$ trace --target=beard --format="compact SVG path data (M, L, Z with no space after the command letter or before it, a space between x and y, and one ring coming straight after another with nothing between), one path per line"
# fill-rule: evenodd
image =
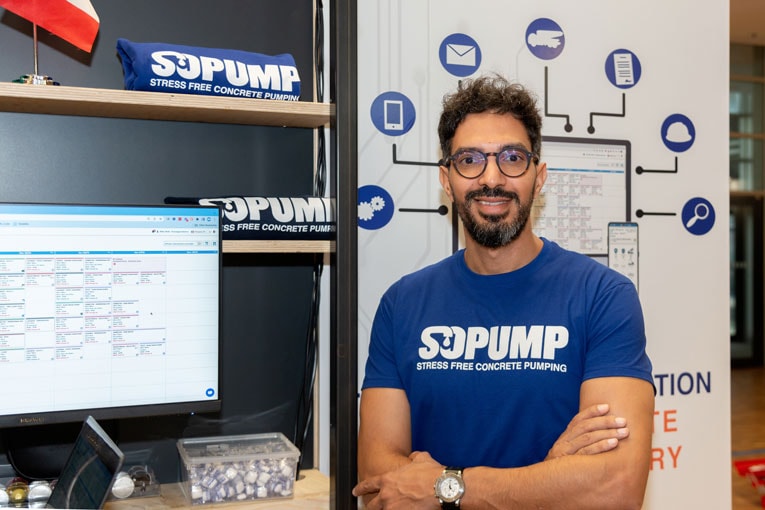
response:
M490 248L497 248L508 245L519 236L524 229L530 216L533 203L533 197L524 203L516 193L499 188L491 188L485 187L480 190L472 191L466 194L463 202L455 202L459 216L462 221L467 233L480 245ZM501 197L514 201L518 207L518 214L509 221L505 221L510 213L498 215L492 215L478 214L485 222L479 223L478 219L471 211L472 204L479 198Z

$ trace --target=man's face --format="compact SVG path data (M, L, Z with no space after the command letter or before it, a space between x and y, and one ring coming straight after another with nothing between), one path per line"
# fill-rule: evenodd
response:
M441 166L439 175L442 186L455 205L468 235L481 245L492 248L506 245L514 240L526 229L534 198L539 194L546 177L546 165L532 162L527 172L519 177L508 177L499 171L495 157L489 155L486 170L477 178L471 180L461 176L454 168L453 163L449 168ZM523 124L510 114L485 113L467 115L455 132L452 142L452 154L461 149L477 149L485 153L496 152L507 146L523 147L530 152L531 144Z

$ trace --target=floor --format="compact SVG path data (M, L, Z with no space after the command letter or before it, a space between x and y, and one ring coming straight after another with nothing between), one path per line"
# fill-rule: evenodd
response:
M733 461L755 458L765 458L765 368L741 368L731 370L731 441ZM731 463L732 481L732 510L762 510L760 495L747 479L739 475Z

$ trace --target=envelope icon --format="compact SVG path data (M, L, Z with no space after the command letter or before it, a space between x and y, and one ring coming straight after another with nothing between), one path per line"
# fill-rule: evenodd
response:
M446 63L450 65L458 65L475 67L476 63L476 47L472 45L452 44L447 44L446 55Z

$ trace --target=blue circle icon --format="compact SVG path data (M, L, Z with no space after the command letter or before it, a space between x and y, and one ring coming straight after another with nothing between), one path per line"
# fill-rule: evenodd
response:
M561 27L553 20L546 18L539 18L530 23L526 31L526 43L527 47L532 54L538 58L545 60L550 60L556 58L563 51L565 44L565 36Z
M416 119L416 114L414 105L411 100L403 94L394 91L391 91L380 94L373 102L370 111L371 118L374 125L378 130L387 135L396 136L406 134L413 126Z
M359 188L357 193L358 217L358 223L359 227L370 230L376 230L381 228L388 224L392 218L394 211L394 204L391 195L384 189L378 186L372 185L367 185Z
M662 123L661 134L662 140L667 148L675 152L683 152L689 149L693 145L695 138L695 128L691 120L683 114L672 114Z
M637 84L640 79L642 72L640 61L634 53L625 49L617 49L610 53L607 58L605 64L605 71L608 79L616 88L626 89L630 88Z
M715 210L711 203L707 200L701 197L697 197L691 199L684 205L681 216L683 224L687 231L694 235L703 235L709 232L712 228L715 222Z
M209 397L213 397L215 394L215 390L212 388L208 388L205 392L206 396Z
M455 33L446 37L442 42L439 49L439 58L442 65L446 71L453 75L460 77L465 77L474 73L480 66L482 57L480 48L476 41L471 37L465 34L459 33Z

